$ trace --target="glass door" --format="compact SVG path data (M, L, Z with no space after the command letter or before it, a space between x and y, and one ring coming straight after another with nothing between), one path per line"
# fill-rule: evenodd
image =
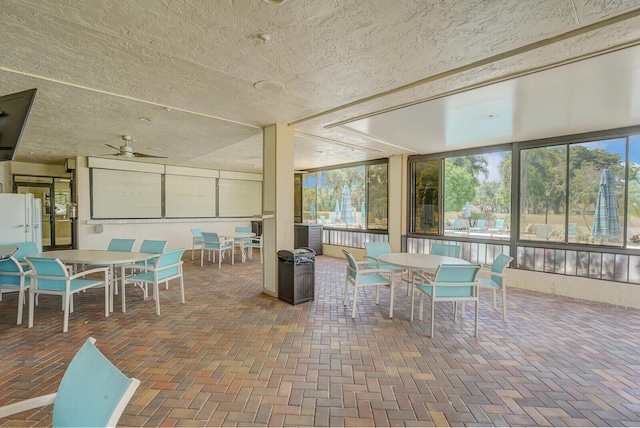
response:
M33 194L35 199L39 199L41 203L42 222L41 226L42 234L42 243L43 249L51 248L53 244L53 238L52 233L53 227L53 218L51 214L51 196L53 192L53 188L52 184L42 184L38 183L20 184L16 183L16 193L23 194Z
M42 244L44 249L61 248L71 248L73 243L72 234L72 229L73 225L72 220L69 215L69 205L71 202L71 180L64 178L38 178L38 182L15 182L15 192L21 194L33 193L35 198L41 200L42 223L41 227L42 233Z

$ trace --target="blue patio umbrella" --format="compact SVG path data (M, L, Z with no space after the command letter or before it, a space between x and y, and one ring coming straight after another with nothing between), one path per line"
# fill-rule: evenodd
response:
M592 230L592 237L603 239L601 240L619 238L621 234L620 222L617 204L614 187L616 182L615 178L609 169L602 170Z
M355 222L349 187L346 185L344 185L342 193L342 221L348 224L352 224Z

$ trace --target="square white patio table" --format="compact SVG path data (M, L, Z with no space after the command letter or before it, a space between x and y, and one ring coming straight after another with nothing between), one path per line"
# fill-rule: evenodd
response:
M390 253L379 256L380 261L407 269L411 272L428 270L435 271L440 264L458 264L463 265L471 263L466 260L454 257L430 254L414 253ZM395 293L395 284L392 284L391 292L390 313L390 319L393 315L393 308ZM411 319L413 319L413 314L411 314Z
M156 256L156 254L135 252L114 251L102 250L93 250L89 249L85 250L77 249L72 250L57 250L38 253L27 255L31 257L56 258L67 264L107 265L109 269L109 286L111 289L110 295L109 312L113 312L114 288L114 282L117 265L126 264L130 264L146 260Z

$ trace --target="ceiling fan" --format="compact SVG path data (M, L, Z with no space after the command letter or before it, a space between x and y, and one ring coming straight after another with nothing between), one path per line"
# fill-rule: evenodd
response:
M104 144L107 146L119 152L114 154L109 154L109 155L122 157L127 158L141 157L154 158L167 158L164 156L159 156L135 152L129 144L134 139L129 135L122 135L121 137L124 141L124 145L118 147L108 144Z

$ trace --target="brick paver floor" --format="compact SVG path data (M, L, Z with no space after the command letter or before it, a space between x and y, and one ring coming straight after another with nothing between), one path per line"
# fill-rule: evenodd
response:
M640 312L515 289L509 289L509 325L502 324L500 309L493 311L489 291L482 295L479 338L473 338L473 305L467 305L467 316L454 323L449 302L437 306L435 338L428 339L428 315L423 322L409 321L410 299L403 290L397 293L393 319L388 318L389 290L381 290L381 304L375 305L373 289L362 292L355 320L342 304L345 260L321 256L316 259L316 301L293 306L262 293L261 265L257 256L246 263L201 266L186 253L185 260L186 305L179 304L179 288L176 282L160 292L162 316L156 316L153 301L132 288L127 294L127 314L120 313L120 299L116 297L114 314L105 319L99 290L91 290L77 297L68 332L63 334L59 298L41 296L33 328L15 325L16 294L5 295L0 308L0 405L55 391L67 364L87 337L96 337L99 349L126 374L142 382L120 420L120 425L140 426L640 426ZM52 406L16 415L12 420L0 420L2 426L50 425Z

